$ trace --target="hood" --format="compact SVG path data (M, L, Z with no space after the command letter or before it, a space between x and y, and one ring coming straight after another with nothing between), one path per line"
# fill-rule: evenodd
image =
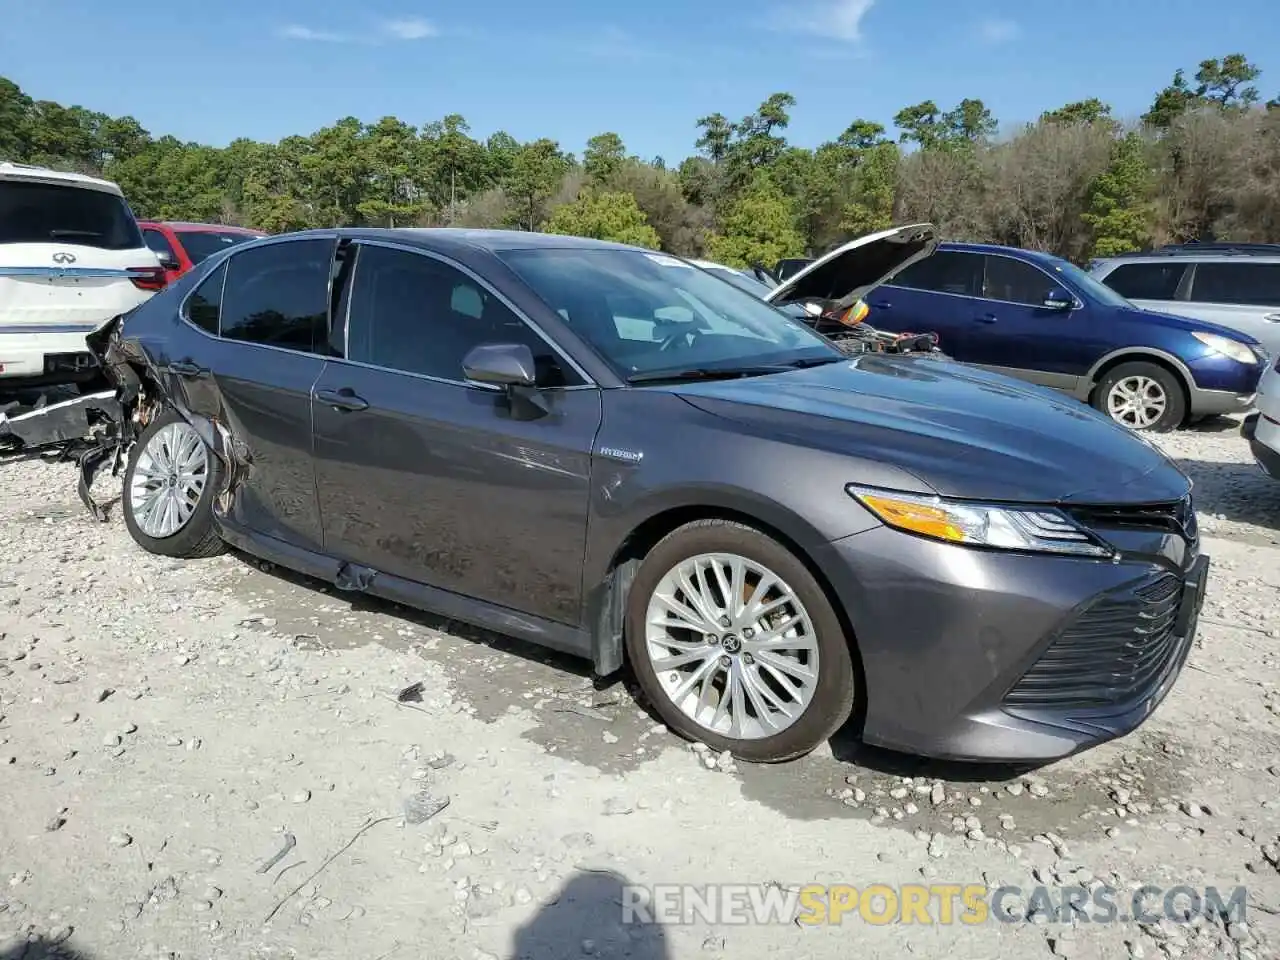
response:
M1122 309L1134 319L1164 327L1189 332L1211 333L1253 346L1261 346L1260 341L1246 332L1208 321L1189 317L1147 310L1135 306Z
M1191 488L1188 478L1153 444L1083 404L1054 391L948 361L870 353L847 362L752 378L683 384L669 388L701 411L742 423L763 434L848 454L851 458L849 482L870 482L858 469L891 466L908 473L942 496L1024 503L1124 504L1178 500Z
M767 299L777 305L811 299L836 302L842 307L851 306L869 291L882 284L911 264L932 254L938 245L935 226L923 223L897 227L859 237L820 258L781 283L771 291Z

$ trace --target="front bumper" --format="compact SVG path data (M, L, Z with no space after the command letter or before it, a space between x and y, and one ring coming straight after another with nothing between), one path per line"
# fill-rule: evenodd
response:
M1188 392L1189 413L1196 416L1224 415L1244 412L1255 404L1255 392L1240 393L1226 390L1204 389L1193 386Z
M1249 444L1252 455L1259 466L1273 478L1280 479L1280 422L1256 411L1245 419L1241 432Z
M933 542L881 527L829 544L823 564L848 613L864 668L865 741L881 746L944 759L1036 763L1052 761L1133 731L1152 713L1173 686L1192 645L1209 564L1180 533L1128 530L1121 562L979 550Z

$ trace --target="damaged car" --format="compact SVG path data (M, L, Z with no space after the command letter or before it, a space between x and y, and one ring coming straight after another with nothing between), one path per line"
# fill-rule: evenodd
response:
M880 353L848 357L803 323L675 256L601 241L511 231L332 229L253 240L210 258L154 299L98 332L91 343L117 388L118 419L103 427L81 473L83 497L96 465L112 458L123 474L122 515L132 537L145 551L173 557L205 557L231 546L352 591L386 598L586 658L602 678L629 668L656 713L674 731L749 761L780 761L807 753L852 718L867 743L943 758L1032 762L1056 759L1136 729L1171 690L1192 645L1207 576L1187 477L1151 443L1061 394L967 366Z

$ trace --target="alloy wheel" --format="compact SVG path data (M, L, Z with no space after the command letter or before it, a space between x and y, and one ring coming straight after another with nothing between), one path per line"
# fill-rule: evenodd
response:
M651 596L646 613L645 648L661 689L674 706L705 730L734 739L754 740L776 735L797 721L814 698L819 676L819 651L813 621L795 591L777 574L764 565L733 553L699 554L681 561L662 577Z
M1107 411L1115 421L1134 429L1146 429L1155 425L1166 412L1168 405L1168 397L1164 388L1156 379L1142 375L1133 375L1117 381L1110 389L1107 396Z
M192 427L185 423L171 423L157 431L148 441L138 457L130 482L130 502L134 519L139 529L149 537L160 539L172 536L184 528L194 513L207 483L209 468L207 450L202 440Z

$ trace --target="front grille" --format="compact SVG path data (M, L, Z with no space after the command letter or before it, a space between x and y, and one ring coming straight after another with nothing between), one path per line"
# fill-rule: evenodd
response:
M1061 632L1041 657L1005 696L1005 705L1026 709L1092 709L1125 705L1146 695L1161 678L1180 641L1174 634L1183 580L1166 572L1123 593L1105 595L1089 607Z
M1115 506L1086 506L1070 508L1070 512L1076 520L1091 529L1109 528L1155 530L1180 535L1193 544L1198 540L1198 530L1192 498L1189 494L1180 500L1146 504Z

